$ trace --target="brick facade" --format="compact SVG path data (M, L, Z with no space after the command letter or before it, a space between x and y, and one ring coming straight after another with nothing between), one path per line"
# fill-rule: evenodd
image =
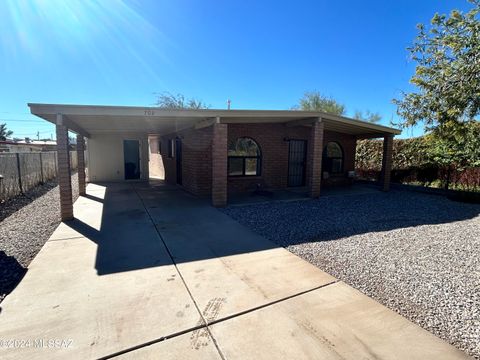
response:
M213 125L212 142L212 204L217 207L221 207L226 206L227 202L227 146L228 126L230 125L217 123Z
M176 184L177 180L176 167L176 154L173 150L173 157L169 157L169 153L168 148L173 140L173 144L178 136L182 143L182 177L183 187L188 191L198 195L204 195L206 196L211 194L212 178L212 135L213 131L212 127L197 130L191 129L182 131L162 137L161 145L162 147L161 151L163 164L165 173L165 182L172 184Z
M324 131L324 123L320 121L316 121L312 126L310 130L310 136L308 146L308 168L310 169L308 177L309 196L313 198L320 196L321 185L322 171L322 155L323 151Z
M58 175L57 180L58 178L60 196L61 216L62 221L70 220L73 219L73 211L72 192L70 172L70 159L68 145L68 129L66 126L57 124L56 127L57 147Z
M323 130L323 124L319 123L315 129L317 136L323 132L323 141L319 142L319 151L312 157L311 141L312 127L300 126L289 127L281 123L264 124L218 124L198 130L190 129L161 137L161 150L166 182L176 185L176 154L169 158L168 145L178 137L182 142L182 169L183 187L188 191L201 196L210 196L214 187L213 201L220 205L224 203L223 196L223 180L227 183L227 192L232 193L253 190L258 183L268 188L277 189L288 188L288 172L289 140L307 140L307 162L305 166L305 178L307 187L315 181L314 188L319 190L312 191L311 196L318 196L320 191L320 181L323 186L331 182L338 183L342 180L347 181L346 175L348 171L353 171L355 167L355 154L356 140L355 136ZM221 176L221 172L227 175L227 163L223 149L240 137L249 137L255 140L260 147L262 155L261 166L261 172L260 176L238 177ZM323 147L330 141L335 141L340 144L344 152L344 170L343 174L321 181L321 159ZM213 161L215 154L219 155L219 164ZM313 171L317 174L313 179L311 175ZM211 145L215 143L216 151Z

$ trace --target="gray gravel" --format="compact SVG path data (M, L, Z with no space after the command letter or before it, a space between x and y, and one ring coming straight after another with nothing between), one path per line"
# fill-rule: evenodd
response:
M3 204L0 213L4 219L0 221L0 302L17 285L25 273L28 266L59 224L61 220L60 215L59 192L58 187L55 182L49 182L32 190L25 196L18 197ZM78 175L72 175L72 187L74 199L78 198Z
M224 212L255 231L354 287L436 335L480 360L480 205L453 202L443 197L402 191L392 191L388 193L375 192L370 194L335 196L325 196L315 200L265 204L226 208Z

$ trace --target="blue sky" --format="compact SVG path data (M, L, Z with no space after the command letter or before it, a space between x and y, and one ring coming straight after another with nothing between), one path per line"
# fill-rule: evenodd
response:
M53 127L29 114L28 102L149 106L155 102L155 93L167 91L201 99L214 108L226 108L227 99L231 99L233 109L290 109L307 90L317 90L346 104L348 116L359 110L379 111L383 117L382 123L388 125L391 119L396 120L395 107L390 101L404 91L412 90L408 82L415 69L406 50L416 35L416 23L428 23L435 12L447 13L454 9L466 10L470 7L466 0L338 1L271 1L115 0L91 1L81 0L1 0L0 8L0 123L4 122L19 137L35 137L38 130L41 138L55 136ZM422 134L421 127L403 132L402 137Z

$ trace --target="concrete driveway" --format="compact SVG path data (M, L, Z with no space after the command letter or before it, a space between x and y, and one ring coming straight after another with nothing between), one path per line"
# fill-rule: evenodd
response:
M79 198L75 204L75 221L61 224L31 264L23 282L1 303L0 324L0 358L5 359L107 358L196 359L313 359L464 359L465 354L312 265L249 230L201 200L175 188L156 183L130 184L88 185L87 196Z

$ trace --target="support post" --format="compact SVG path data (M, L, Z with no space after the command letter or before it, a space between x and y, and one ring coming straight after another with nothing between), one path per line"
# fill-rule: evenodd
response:
M85 141L83 136L79 134L77 134L77 162L78 178L79 194L81 195L85 195L86 193L86 185L85 164L85 158L84 154L85 148Z
M389 191L390 189L391 170L392 162L393 144L393 140L394 136L392 134L384 135L383 150L382 162L381 181L382 191Z
M322 166L323 139L324 137L324 124L320 117L319 119L312 124L310 136L309 147L310 158L309 187L309 193L310 197L315 198L319 197L321 192Z
M218 117L213 125L212 132L213 132L212 137L212 205L216 207L225 207L227 203L227 149L228 125L226 124L221 124Z
M73 220L73 208L72 193L70 171L70 164L68 144L68 128L64 125L62 114L57 114L56 128L57 148L58 170L58 179L60 198L61 217L62 221Z

